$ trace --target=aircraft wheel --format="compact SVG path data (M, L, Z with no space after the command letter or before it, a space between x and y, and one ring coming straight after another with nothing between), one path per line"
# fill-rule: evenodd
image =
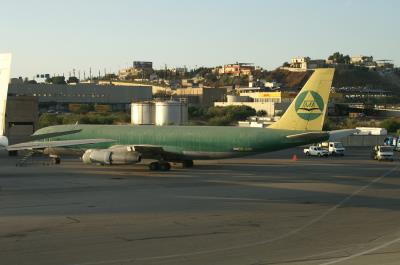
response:
M153 162L149 164L149 169L152 171L156 171L160 169L160 163L158 162Z
M184 160L182 163L182 167L185 168L192 168L194 163L193 164L193 160Z
M61 162L61 158L59 157L53 157L52 160L53 164L60 164Z
M170 163L166 162L161 163L158 165L160 165L159 168L161 171L168 171L172 168L171 167Z

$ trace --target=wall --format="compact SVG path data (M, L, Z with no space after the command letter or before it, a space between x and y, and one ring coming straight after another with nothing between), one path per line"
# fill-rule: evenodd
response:
M384 139L388 136L384 135L353 135L347 137L340 140L343 144L344 146L355 147L369 146L371 147L377 145L383 145L384 141Z

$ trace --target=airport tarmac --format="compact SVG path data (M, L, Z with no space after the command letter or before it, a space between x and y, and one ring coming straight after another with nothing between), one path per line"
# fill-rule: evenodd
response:
M300 148L246 158L197 162L193 169L174 168L171 172L150 172L145 165L107 167L86 165L75 159L64 159L61 165L41 166L40 159L25 167L15 167L16 158L0 156L0 264L14 265L41 264L73 265L128 264L217 264L263 265L272 264L304 265L309 264L400 264L400 162L378 162L370 159L369 149L349 149L346 157L309 158L301 154ZM292 161L292 154L297 154L298 160Z

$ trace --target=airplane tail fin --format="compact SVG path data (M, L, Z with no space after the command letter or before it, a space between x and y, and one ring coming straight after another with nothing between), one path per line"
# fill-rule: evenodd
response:
M292 130L307 130L318 131L322 130L323 125L327 108L328 100L334 74L334 68L323 68L321 69L316 69L302 89L281 118L281 119L269 126L269 128Z
M12 57L10 53L5 53L7 54L0 54L0 135L4 135L5 133L5 124L6 106L8 90L8 86L10 77L11 59L11 57Z

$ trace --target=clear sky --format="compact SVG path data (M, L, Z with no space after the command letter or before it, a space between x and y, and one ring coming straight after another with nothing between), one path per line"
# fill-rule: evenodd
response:
M38 1L22 0L0 0L0 52L13 52L12 76L32 76L37 73L69 73L73 68L88 72L90 66L96 72L105 68L112 71L131 65L133 60L146 60L153 61L156 68L161 68L165 63L170 67L186 65L188 67L221 65L238 61L254 63L268 69L273 69L294 56L309 56L316 59L324 58L336 51L352 55L373 55L375 59L392 59L396 65L400 65L400 0L369 0L305 0L301 1L277 0L203 0L199 1L179 0L43 0Z

